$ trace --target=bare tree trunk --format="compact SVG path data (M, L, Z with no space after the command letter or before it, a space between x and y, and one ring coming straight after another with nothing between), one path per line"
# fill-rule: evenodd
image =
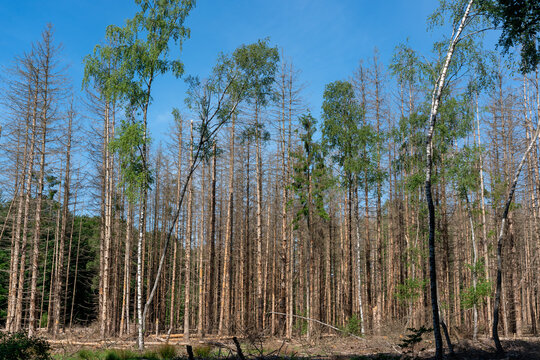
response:
M49 287L49 293L48 314L47 331L51 333L54 326L54 308L56 300L54 296L54 289L55 283L57 276L59 254L59 238L61 226L61 208L59 207L57 211L55 228L54 243L54 247L53 260L51 268L51 277ZM62 187L60 187L58 199L62 199ZM59 178L62 178L64 169L61 166L61 173Z
M216 169L217 165L216 161L217 159L216 146L214 143L214 154L212 160L211 191L210 220L210 231L209 238L210 246L209 259L208 292L206 295L206 299L208 326L207 333L213 333L214 331L215 316L214 309L214 300L215 296L214 289L217 289L215 260L216 254L215 245L216 241L215 237L216 223Z
M357 291L359 314L359 318L361 325L361 335L365 334L365 326L363 310L362 293L363 286L362 285L362 275L361 252L361 247L360 224L360 219L358 205L358 191L355 191L354 197L355 201L354 211L356 228L356 255L357 277ZM329 269L326 270L329 271ZM329 319L326 320L329 321Z
M471 234L473 255L472 271L473 283L473 287L475 292L476 292L478 277L477 271L478 259L478 253L475 234L474 227L473 217L467 193L465 193L466 207L468 217L471 230ZM478 312L477 305L475 302L473 305L473 340L477 340L478 326Z
M73 236L74 230L77 206L77 191L75 191L73 213L70 232L70 236L68 248L68 257L67 262L65 283L64 300L62 320L63 327L64 333L65 331L66 316L67 310L67 306L69 287L69 283L70 269L72 249ZM77 177L79 181L79 175Z
M173 264L171 286L171 300L170 307L169 334L174 327L174 310L176 291L176 275L178 244L180 240L180 230L179 232L180 221L177 219L175 226L175 232L176 240L174 241L173 252ZM182 156L183 144L182 139L183 133L182 128L183 124L183 120L180 116L175 119L178 139L177 168L176 191L176 204L180 204L181 188L182 166Z
M72 117L70 115L68 133L67 137L66 154L65 174L64 183L64 194L62 214L62 219L59 237L59 241L58 258L56 274L53 290L54 292L53 298L55 298L53 312L54 312L53 319L53 337L58 334L60 323L60 310L62 302L61 295L61 287L63 274L64 256L65 238L69 206L70 192L70 184L71 180L70 173L71 160L70 162L71 152L71 131ZM43 155L44 153L44 147L43 149Z
M257 246L256 251L257 256L256 258L257 280L256 314L255 319L256 328L259 329L262 327L262 316L263 296L262 291L263 287L262 282L263 282L262 265L262 247L263 243L262 234L262 225L263 221L262 208L262 173L261 138L261 134L258 134L256 138L256 182L257 202L256 215L257 221L256 242ZM255 109L255 124L258 132L259 130L259 104L256 102Z
M204 335L204 317L205 311L204 307L206 295L204 288L204 255L203 257L204 249L204 239L205 233L204 229L205 221L205 212L206 174L206 162L203 162L201 178L200 207L201 211L200 213L198 239L198 301L197 336L201 339ZM215 143L214 145L214 155L215 153Z
M114 110L111 109L111 104L108 100L105 105L104 124L104 156L104 175L104 213L103 234L101 258L102 271L101 282L101 305L99 317L100 327L100 334L101 338L105 338L109 331L108 327L109 321L108 315L110 302L109 297L110 291L109 287L110 279L110 252L112 237L112 212L113 206L112 202L113 184L112 180L113 176L112 171L112 155L109 149L109 144L113 135L111 130L114 125L110 123Z
M193 187L192 180L190 177L189 182L188 198L187 209L187 225L185 243L185 287L184 310L184 325L183 332L185 341L189 341L190 335L190 315L191 279L191 255L192 239L193 205ZM190 131L190 141L191 145L190 150L190 168L192 168L194 159L193 156L193 122L191 122Z
M43 316L44 299L45 291L45 283L47 268L48 255L49 247L49 242L50 228L48 228L47 231L46 241L45 258L45 262L43 268L43 275L42 284L41 299L40 310L37 327L38 329L41 328L41 323Z
M230 323L230 313L231 291L230 287L231 279L231 260L233 237L233 222L234 200L234 159L235 155L234 151L235 137L235 125L236 115L233 115L230 131L229 178L228 201L227 219L225 245L223 259L223 270L221 290L222 299L222 304L220 310L220 318L218 332L218 336L229 335Z
M82 226L82 215L81 218L79 222L79 231L77 244L76 257L73 286L72 295L70 318L69 328L71 331L73 320L73 315L75 300L78 271L79 255Z
M486 271L486 275L489 279L489 257L487 227L485 204L484 172L484 159L481 151L479 154L479 165L480 187L480 202L482 218L482 228L484 265ZM478 148L481 148L480 123L479 109L478 102L478 93L475 94L476 108L476 141ZM487 297L487 308L490 309L491 307L491 297ZM488 310L488 323L491 323L491 314Z

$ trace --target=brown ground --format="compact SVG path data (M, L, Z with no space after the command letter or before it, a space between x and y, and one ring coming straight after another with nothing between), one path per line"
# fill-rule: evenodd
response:
M401 342L400 335L392 336L371 336L361 340L354 337L337 336L324 336L316 340L311 341L301 338L286 340L248 336L238 337L246 354L253 358L269 357L284 357L326 359L427 359L434 357L434 347L429 335L424 336L428 339L415 346L414 352L410 351L405 353L397 344ZM458 340L454 345L456 353L455 357L445 356L449 359L513 359L540 360L540 338L523 338L515 339L501 339L506 352L504 357L496 357L492 340L488 338L480 338L475 342L465 339ZM84 348L99 349L136 348L136 342L135 335L118 338L112 338L104 340L96 340L95 330L87 328L81 328L60 336L56 339L48 338L55 353L70 355ZM224 357L235 354L233 340L226 338L206 337L202 339L192 336L190 343L194 348L201 347L211 347L214 353ZM157 336L153 335L146 338L145 342L148 349L166 343L167 334ZM169 343L179 347L179 353L185 352L186 342L181 334L172 334L169 339ZM46 334L41 335L47 338Z

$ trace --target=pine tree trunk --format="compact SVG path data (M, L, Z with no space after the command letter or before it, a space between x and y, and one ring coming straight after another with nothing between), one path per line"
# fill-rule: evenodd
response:
M209 242L210 246L209 259L208 291L206 295L207 320L208 326L207 330L209 334L214 333L214 321L215 317L214 308L214 300L215 296L214 289L217 289L215 259L216 255L216 212L216 179L217 161L216 146L214 143L214 155L212 161L211 190L210 221L210 227ZM230 156L235 155L231 153Z
M234 160L235 154L234 150L235 138L235 127L236 115L233 114L230 131L229 170L228 208L227 215L227 221L225 239L225 245L223 257L223 271L221 288L222 300L220 311L218 334L220 336L228 335L231 324L230 323L231 317L230 319L231 291L230 287L231 279L231 264L233 236L233 222L234 200ZM242 291L239 296L243 296Z
M190 335L190 326L191 306L190 302L191 298L191 257L192 237L193 215L193 183L191 177L189 180L188 200L187 207L187 225L185 243L185 287L184 310L184 325L183 332L185 341L189 341ZM190 133L190 143L192 144L190 148L190 168L194 167L193 166L193 122L191 122Z
M61 287L63 274L65 239L69 206L70 192L70 169L71 163L70 159L71 153L71 123L72 119L70 117L70 123L67 136L66 155L64 186L64 194L61 225L59 237L58 259L57 264L56 275L53 289L54 291L53 324L53 336L58 335L61 320L60 315L60 310L62 302L61 295ZM43 149L43 155L44 153L44 147Z

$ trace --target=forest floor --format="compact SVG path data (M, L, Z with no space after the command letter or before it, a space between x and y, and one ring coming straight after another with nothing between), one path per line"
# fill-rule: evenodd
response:
M344 336L324 336L310 342L303 338L285 340L274 338L252 336L238 337L247 359L301 359L429 359L434 357L434 343L428 336L412 350L404 351L397 345L401 343L402 334L384 336L369 336L362 339ZM464 339L454 340L455 356L445 356L449 359L523 359L540 360L540 338L524 338L501 339L506 352L505 356L497 357L491 338L483 337L475 341ZM93 332L88 329L78 329L52 339L41 333L50 343L56 359L68 359L77 358L76 354L82 350L95 350L118 349L136 350L136 342L135 335L121 338L111 338L104 340L97 340ZM182 334L173 334L168 338L168 343L176 347L178 356L187 358L186 345L193 346L195 357L204 358L223 359L235 357L236 351L232 338L205 337L202 339L192 335L190 341L185 341ZM145 344L147 349L158 349L167 342L167 334L157 336L153 335L146 337Z

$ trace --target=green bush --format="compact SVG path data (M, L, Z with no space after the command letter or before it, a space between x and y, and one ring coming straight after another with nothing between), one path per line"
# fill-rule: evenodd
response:
M423 326L419 329L413 328L406 328L412 334L407 334L406 336L398 346L406 351L414 352L416 345L422 341L423 334L431 332L434 329Z
M362 335L361 332L361 322L359 318L355 315L353 315L348 321L345 328L346 333L351 334L358 336Z
M51 358L49 353L50 347L49 343L38 337L30 337L26 334L21 332L16 333L0 333L0 360L11 360L15 359L20 360L50 360Z

